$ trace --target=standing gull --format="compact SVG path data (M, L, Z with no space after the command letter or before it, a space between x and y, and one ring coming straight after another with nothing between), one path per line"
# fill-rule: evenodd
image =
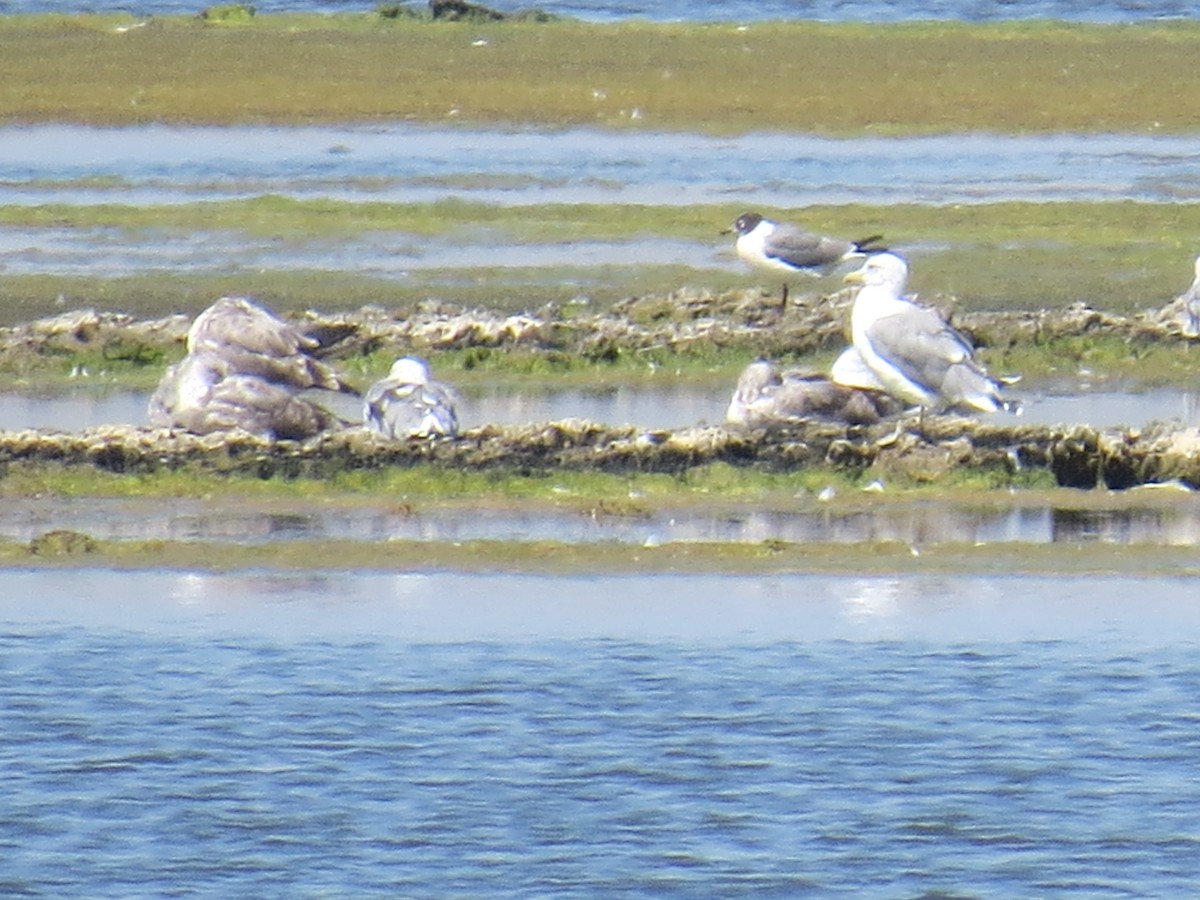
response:
M394 362L387 377L375 383L366 393L363 406L363 423L373 431L390 438L449 436L457 434L459 426L456 409L457 397L451 388L432 379L429 364L421 357L404 357Z
M885 387L873 370L869 367L856 347L850 346L843 351L831 366L830 375L832 381L843 386L872 391L886 391Z
M863 284L853 303L851 318L853 346L886 391L906 403L926 409L960 408L991 412L1016 406L1001 398L1001 384L990 377L974 357L973 346L932 308L921 306L903 297L909 269L904 260L891 252L869 256L862 268L845 276L845 281Z
M737 233L736 248L739 257L754 267L771 272L793 274L801 273L813 277L828 276L844 261L885 249L876 245L882 236L874 235L859 241L843 240L809 232L792 225L773 222L756 212L745 212L735 220L732 231ZM783 304L787 302L789 290L788 282L784 281L782 289Z

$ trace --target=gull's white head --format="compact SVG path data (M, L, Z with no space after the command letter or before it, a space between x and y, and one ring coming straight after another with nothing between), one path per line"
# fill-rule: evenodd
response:
M1200 256L1197 256L1194 266L1194 272L1196 280L1200 280Z
M779 373L774 365L767 360L759 359L747 366L739 377L737 385L737 394L747 401L762 394L765 389L772 386L777 386L782 383Z
M409 384L425 384L430 380L431 374L429 364L423 359L419 357L403 357L393 363L389 373L390 379Z
M908 265L899 255L889 252L870 255L861 268L846 275L843 280L848 283L858 283L866 285L891 286L898 293L902 292L908 278Z

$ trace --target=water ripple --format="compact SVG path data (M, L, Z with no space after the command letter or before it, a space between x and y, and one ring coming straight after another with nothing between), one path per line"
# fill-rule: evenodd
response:
M1200 793L1194 778L1200 669L1191 643L1120 649L1085 638L998 644L982 635L963 644L904 639L883 642L763 641L733 645L620 639L422 644L391 636L369 643L223 639L9 623L0 642L0 673L8 684L27 683L20 708L1 703L0 755L8 775L0 842L7 858L2 886L8 894L149 895L160 893L437 896L620 895L775 893L1112 897L1186 895L1200 873ZM456 703L455 696L489 698L487 703Z

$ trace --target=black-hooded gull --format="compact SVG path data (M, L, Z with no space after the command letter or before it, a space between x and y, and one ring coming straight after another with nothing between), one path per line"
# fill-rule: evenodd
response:
M736 250L740 258L754 267L768 272L804 275L818 277L831 275L843 262L885 249L876 245L882 236L876 235L857 241L844 240L809 232L793 225L774 222L755 212L745 212L736 219L732 229L737 235ZM782 291L783 303L787 302L789 289L788 282L784 281Z

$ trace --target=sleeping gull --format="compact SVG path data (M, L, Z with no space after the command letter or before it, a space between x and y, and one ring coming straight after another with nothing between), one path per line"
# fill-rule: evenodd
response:
M869 256L862 268L845 276L845 281L863 284L853 303L851 318L853 346L887 392L900 400L923 409L965 408L988 412L1016 407L1001 397L1001 384L990 377L974 357L973 346L935 311L903 297L909 268L901 257L887 252Z
M317 402L311 395L321 393L321 388L302 391L272 382L260 375L239 373L233 370L229 362L212 351L187 354L183 360L167 369L149 403L149 424L159 427L177 427L198 435L240 429L265 439L304 439L344 422L324 404Z
M882 238L876 235L857 241L842 240L809 232L792 225L774 222L755 212L745 212L736 219L732 231L737 233L736 248L739 257L756 268L772 272L800 273L815 277L830 275L844 261L885 249L874 245ZM786 305L789 288L785 280L782 290L782 301Z
M457 397L451 388L431 378L429 363L420 357L404 357L394 362L387 377L375 383L366 393L363 405L363 425L388 438L450 436L457 434L459 426L456 409Z
M902 408L895 400L878 390L863 390L838 384L823 376L794 369L779 371L773 363L760 359L747 366L741 374L726 413L726 421L730 424L756 427L793 422L803 419L817 419L855 424L873 424L885 416L900 412Z
M190 327L187 337L188 353L211 352L226 360L234 372L261 376L270 382L300 388L318 387L336 391L347 389L336 373L313 355L319 342L245 297L222 297L199 315Z
M318 342L251 301L240 297L222 297L196 317L187 334L187 353L183 360L167 369L149 403L148 416L152 426L177 427L200 434L239 429L267 438L304 439L331 427L359 421L357 392L345 384L333 369L313 355ZM346 411L346 400L352 396L354 409Z

